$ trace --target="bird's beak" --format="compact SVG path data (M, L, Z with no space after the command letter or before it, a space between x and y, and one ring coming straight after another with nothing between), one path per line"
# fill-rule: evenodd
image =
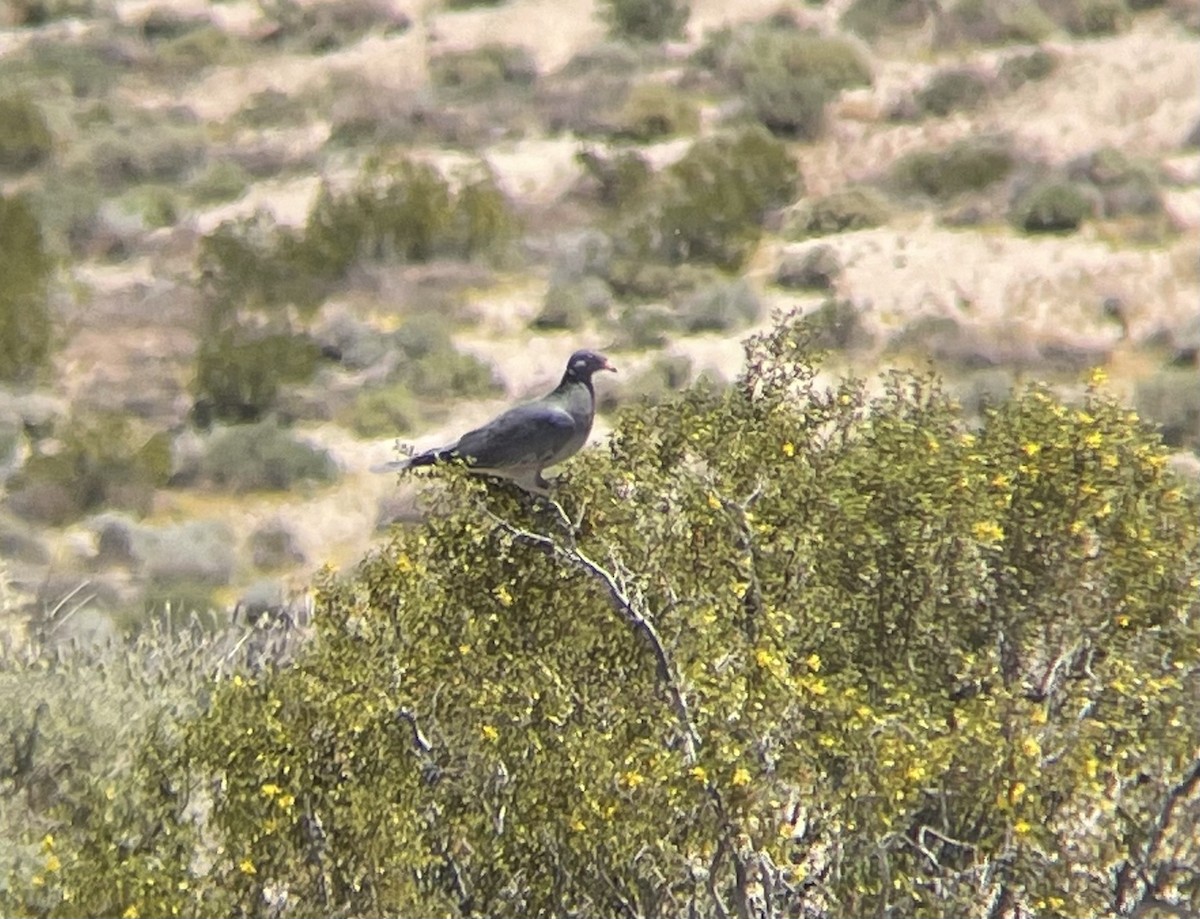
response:
M617 368L615 367L606 359L602 365L602 369L615 373L617 372Z

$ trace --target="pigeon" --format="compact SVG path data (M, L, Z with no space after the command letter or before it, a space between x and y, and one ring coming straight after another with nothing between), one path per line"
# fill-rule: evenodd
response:
M570 356L560 384L543 398L513 407L482 426L464 434L452 445L430 449L408 458L376 467L375 471L405 470L461 459L475 472L511 480L527 491L548 494L549 484L542 476L543 469L561 463L579 451L588 439L595 413L595 396L592 379L594 373L601 370L617 372L605 356L591 350L579 350Z

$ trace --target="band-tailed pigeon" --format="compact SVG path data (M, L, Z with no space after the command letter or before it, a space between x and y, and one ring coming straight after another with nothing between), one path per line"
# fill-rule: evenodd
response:
M561 383L544 398L513 407L482 426L466 433L454 444L424 451L406 459L376 467L376 471L406 470L461 458L475 472L510 479L526 490L543 493L549 488L541 470L562 462L580 450L587 440L595 415L595 396L591 377L599 370L617 371L602 354L581 349L570 356Z

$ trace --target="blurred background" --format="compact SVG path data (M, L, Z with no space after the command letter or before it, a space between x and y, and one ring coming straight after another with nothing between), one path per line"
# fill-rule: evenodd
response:
M301 609L315 569L353 564L390 523L416 516L413 486L366 470L395 455L396 439L426 446L554 385L575 346L605 349L622 373L599 384L603 414L705 378L718 386L739 370L742 339L784 309L815 315L835 373L933 365L976 416L1019 381L1039 378L1073 391L1096 365L1178 453L1179 469L1200 469L1200 102L1200 4L1186 0L830 0L506 0L5 0L0 17L0 631L9 645L34 632L49 644L97 642L152 621Z

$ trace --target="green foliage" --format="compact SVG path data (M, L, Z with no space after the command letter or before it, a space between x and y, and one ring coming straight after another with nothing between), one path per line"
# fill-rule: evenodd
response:
M607 23L611 37L625 40L657 43L667 40L681 37L690 14L690 7L687 0L603 0L601 14Z
M1058 59L1054 54L1041 48L1030 52L1015 55L1005 60L1000 68L998 76L999 82L1011 91L1029 82L1040 81L1051 75L1057 67Z
M882 195L872 188L851 186L819 197L802 200L786 217L784 233L790 237L798 239L870 228L884 224L890 216L890 208Z
M916 95L917 107L925 114L943 117L953 112L978 108L986 101L990 92L989 80L981 74L969 68L955 68L939 71L932 76L928 82Z
M431 59L429 66L431 79L434 85L444 90L454 90L466 94L479 94L492 91L504 85L527 86L533 83L537 75L536 63L529 51L523 48L495 43L487 43L468 50L448 52Z
M1135 404L1139 412L1157 427L1167 445L1180 449L1189 449L1200 455L1200 373L1193 369L1167 369L1138 383L1135 396Z
M39 107L26 95L7 95L0 98L0 170L22 172L37 166L49 157L53 149L53 137Z
M642 83L634 86L624 104L616 114L614 136L640 143L647 143L677 134L695 134L699 128L699 113L695 104L672 86L662 83Z
M359 437L370 438L401 435L412 432L424 419L421 403L413 394L407 383L397 382L378 388L365 389L358 393L345 422Z
M798 169L786 147L758 125L734 134L717 136L695 142L686 155L656 176L646 205L633 220L626 241L632 248L635 260L648 256L672 264L706 262L725 269L734 269L745 263L761 233L761 223L769 211L793 199L801 183Z
M218 328L213 328L203 336L197 351L193 387L195 398L193 413L198 425L205 427L218 420L238 423L259 421L273 408L283 385L308 380L317 366L318 350L309 337L285 331L265 330L235 321Z
M216 486L240 493L252 491L286 491L301 482L324 484L336 478L336 466L327 451L307 444L273 421L235 426L216 432L201 461L200 472L202 477Z
M652 166L636 151L623 150L607 155L586 148L577 154L577 160L596 184L596 196L601 203L612 208L630 210L641 202L654 174Z
M1069 31L1078 36L1112 35L1122 31L1128 27L1130 20L1129 12L1124 0L1072 0L1065 4L1064 17L1064 24Z
M0 297L0 382L14 382L24 380L44 365L49 355L52 342L51 318L47 301L47 284L54 264L45 249L37 217L23 198L0 196Z
M374 162L364 169L355 186L341 195L326 186L317 197L302 229L279 227L262 215L224 224L202 240L198 263L206 284L205 325L198 354L194 391L203 417L234 421L258 420L273 406L283 383L306 380L316 367L316 350L309 338L294 331L290 307L307 319L358 260L426 261L437 256L468 258L497 252L511 240L517 226L507 199L487 170L464 174L455 188L433 167L404 160L394 163Z
M841 22L843 27L868 39L875 39L893 32L898 28L914 27L924 23L929 14L929 7L920 0L853 0L842 15Z
M1050 180L1029 188L1015 200L1010 211L1010 218L1015 225L1026 232L1035 233L1063 233L1075 231L1083 221L1094 213L1094 201L1078 183L1059 180Z
M1168 472L1166 451L1094 380L1072 406L1035 387L1007 399L971 430L932 379L890 375L874 397L860 381L818 387L803 329L788 324L749 344L747 368L728 390L698 387L616 418L610 449L578 456L558 509L447 470L427 522L401 531L347 576L322 580L314 644L291 665L213 685L204 715L185 725L182 743L142 742L144 755L178 759L176 770L140 771L115 791L137 811L53 809L14 843L32 848L50 831L56 860L21 864L0 904L10 913L110 914L133 913L473 915L728 915L791 911L804 915L980 915L1000 901L1014 914L1113 915L1161 903L1182 914L1200 909L1193 826L1200 812L1197 693L1200 689L1200 497ZM204 807L175 814L170 837L136 832L132 855L121 862L106 845L180 797L203 797ZM175 831L205 840L180 857Z
M742 278L732 278L717 277L678 297L674 307L684 329L689 333L710 332L728 332L745 326L758 319L761 312L761 303L753 288Z
M936 42L943 47L967 44L999 45L1013 42L1032 43L1045 40L1055 29L1054 19L1044 10L1038 0L1014 0L1004 3L994 3L987 0L960 0L939 17L936 28Z
M746 99L754 116L776 134L810 140L817 138L823 132L825 105L842 89L871 85L872 77L868 64L854 45L844 39L823 37L790 27L767 23L728 33L717 41L719 49L711 52L716 56L718 68Z
M71 417L60 423L55 432L58 443L55 452L40 452L32 456L10 482L9 504L22 516L50 525L60 525L103 507L121 508L143 513L149 510L154 490L166 484L171 468L170 440L165 433L149 434L135 426L123 413L100 413L95 415Z
M924 150L906 154L894 164L891 178L902 191L915 191L939 199L946 199L965 192L983 189L1005 178L1014 166L1013 156L1006 143L987 139L960 141L940 151Z

